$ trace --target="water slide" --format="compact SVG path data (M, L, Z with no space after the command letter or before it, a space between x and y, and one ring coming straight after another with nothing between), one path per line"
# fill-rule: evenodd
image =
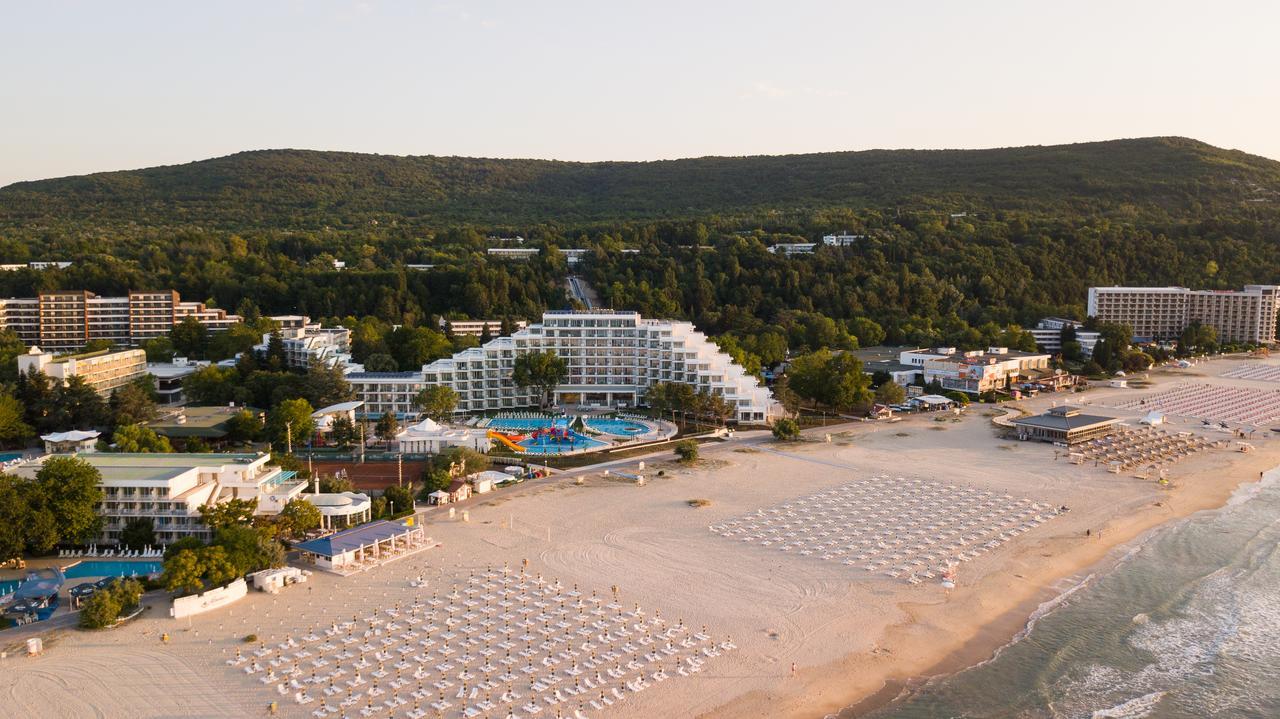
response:
M488 430L487 434L488 438L496 440L511 450L518 452L525 452L526 448L516 443L502 433L492 430Z

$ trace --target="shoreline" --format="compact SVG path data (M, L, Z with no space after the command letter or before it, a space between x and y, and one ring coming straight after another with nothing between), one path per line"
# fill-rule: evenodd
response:
M855 651L838 660L797 672L794 689L785 692L757 690L736 697L699 716L709 718L742 716L857 719L891 705L903 692L990 661L997 653L1019 639L1040 609L1092 578L1112 570L1124 559L1124 548L1145 542L1147 537L1197 513L1224 508L1241 487L1261 481L1266 471L1280 470L1280 445L1267 445L1251 454L1230 457L1227 471L1186 481L1192 472L1179 467L1180 486L1163 496L1156 494L1129 516L1113 517L1088 539L1077 537L1070 547L1043 562L1039 572L1014 572L1012 557L1002 567L957 590L941 602L901 602L896 606L908 618L890 625L876 638L873 652ZM1055 538L1040 538L1021 550L1023 556L1056 542ZM1202 463L1187 459L1188 467Z

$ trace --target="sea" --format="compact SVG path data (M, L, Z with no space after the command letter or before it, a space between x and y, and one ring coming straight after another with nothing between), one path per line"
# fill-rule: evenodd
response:
M1000 718L1127 719L1280 718L1280 476L1279 467L1257 482L1240 487L1223 508L1198 513L1160 528L1124 550L1112 568L1083 579L1073 589L1039 608L1023 632L986 662L951 675L907 685L895 700L869 713L841 712L840 719L991 719Z

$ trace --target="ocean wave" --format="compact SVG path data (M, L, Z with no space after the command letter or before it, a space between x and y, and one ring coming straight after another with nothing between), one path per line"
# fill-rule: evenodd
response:
M1134 698L1112 707L1092 712L1091 719L1140 719L1150 716L1165 694L1162 690Z

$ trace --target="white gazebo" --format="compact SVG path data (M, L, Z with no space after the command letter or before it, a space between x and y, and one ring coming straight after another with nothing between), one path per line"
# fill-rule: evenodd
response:
M73 430L71 431L53 433L40 436L45 444L46 454L69 453L87 453L96 451L96 444L100 436L100 432L91 430L87 431Z
M371 517L371 499L367 494L352 492L320 493L298 495L318 508L322 518L321 528L328 530L348 527L369 521Z

